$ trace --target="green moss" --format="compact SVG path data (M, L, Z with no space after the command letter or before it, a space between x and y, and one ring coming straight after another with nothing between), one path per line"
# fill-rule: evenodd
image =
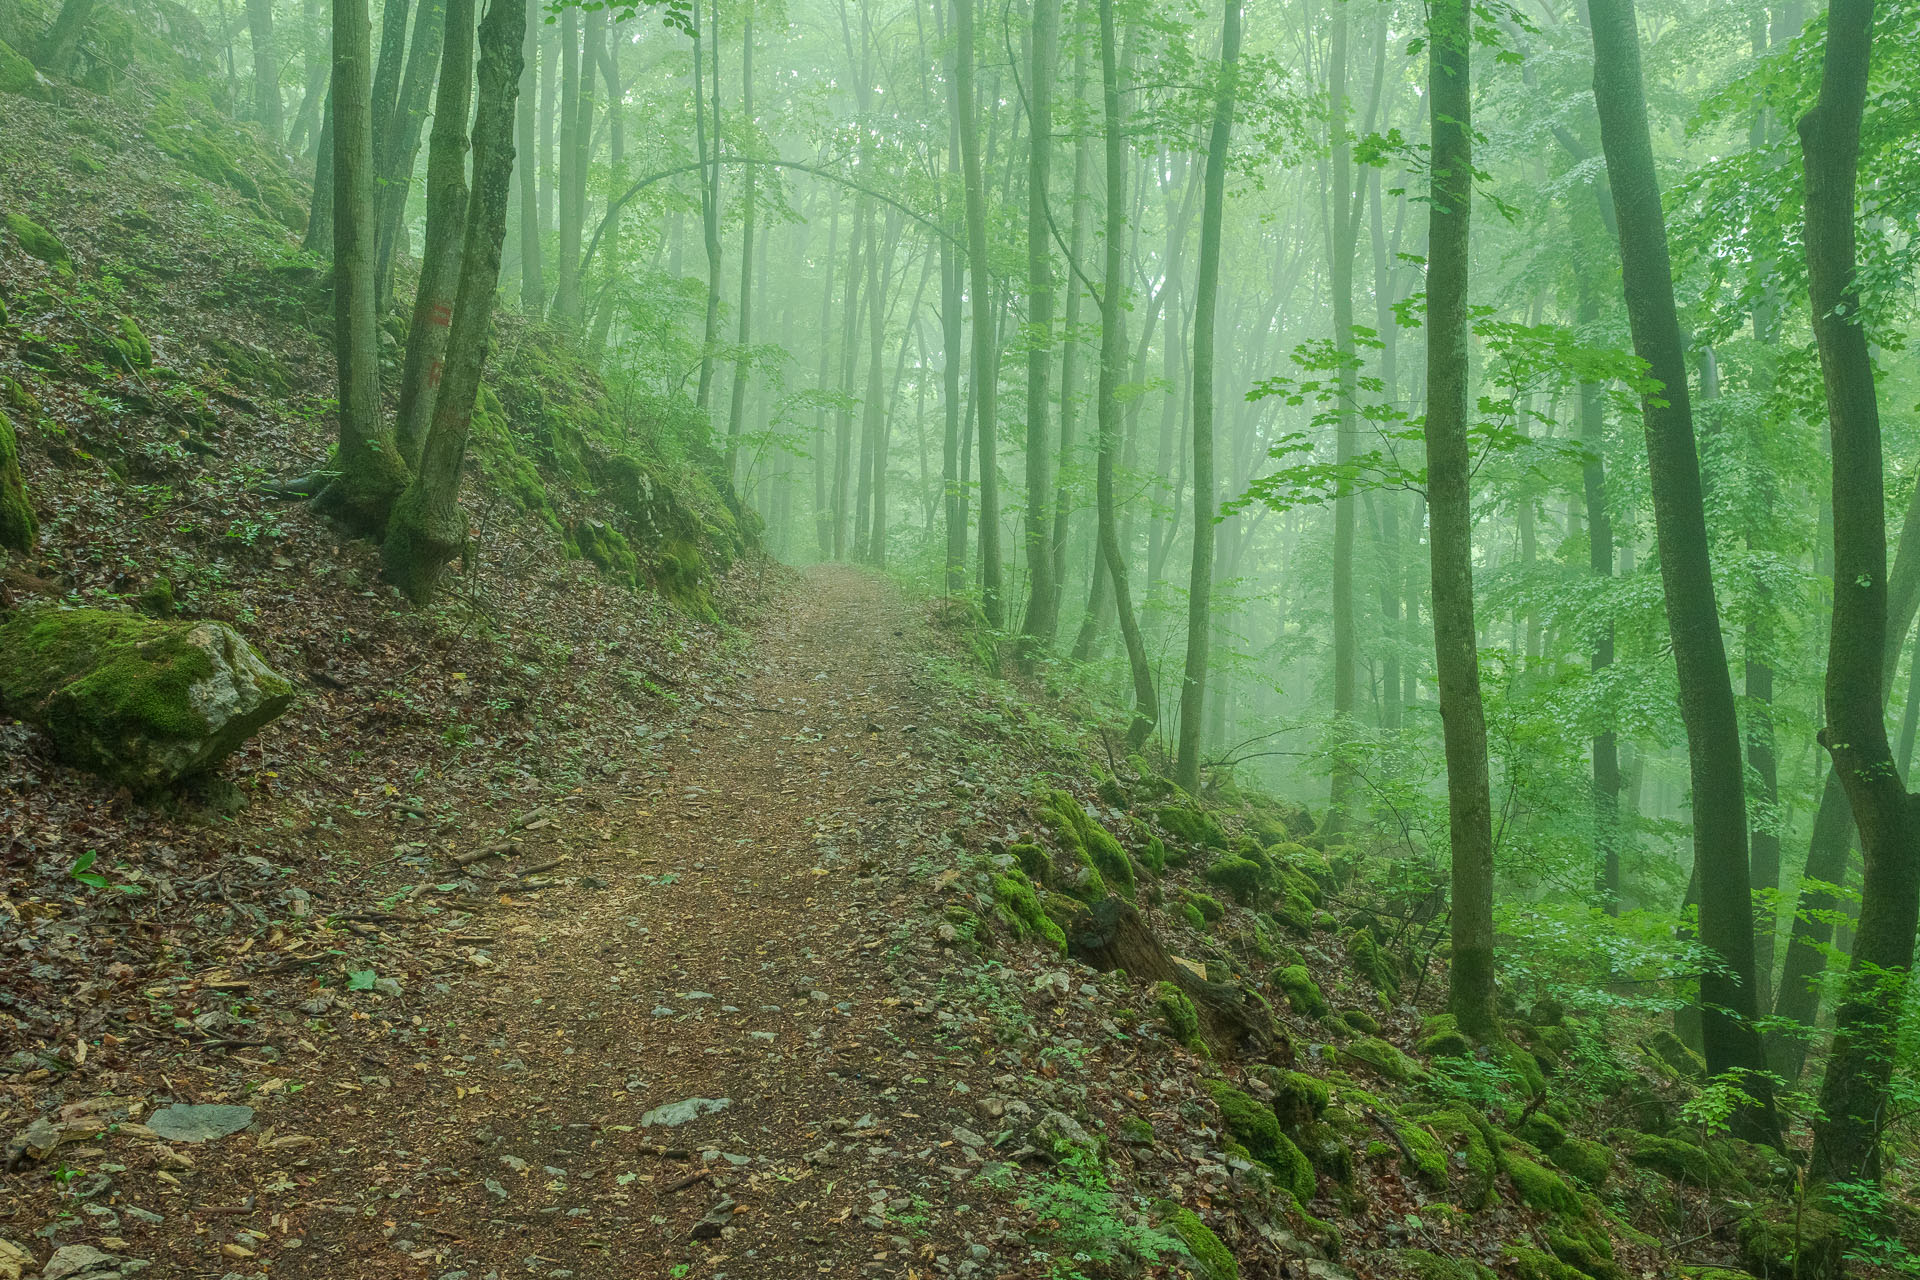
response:
M1398 966L1392 957L1380 947L1372 932L1366 929L1354 929L1348 933L1345 939L1346 950L1357 971L1376 989L1390 995L1397 992L1399 980Z
M1613 1259L1612 1243L1600 1226L1587 1222L1573 1222L1564 1220L1558 1225L1551 1225L1544 1229L1543 1236L1555 1257L1591 1280L1625 1280L1625 1274Z
M1674 1181L1700 1187L1725 1186L1734 1179L1732 1170L1713 1158L1706 1150L1690 1142L1634 1132L1627 1139L1626 1159L1636 1167L1650 1170Z
M197 177L227 189L256 204L260 213L295 231L305 228L307 209L283 164L269 152L259 134L238 126L187 88L175 87L159 94L149 110L145 131L146 139Z
M151 368L153 361L153 355L150 343L138 325L129 317L122 316L118 328L118 336L111 340L114 353L122 367L131 370Z
M11 421L4 413L0 413L0 547L23 553L30 551L36 543L38 530L37 516L26 494L18 452L17 438Z
M1549 1153L1568 1140L1565 1128L1560 1122L1543 1111L1535 1111L1512 1130L1514 1134L1543 1152Z
M1548 1157L1553 1164L1590 1190L1599 1190L1606 1182L1613 1165L1612 1151L1603 1144L1582 1138L1569 1137L1552 1149Z
M1521 1202L1539 1211L1555 1214L1579 1214L1584 1210L1578 1193L1557 1174L1525 1156L1509 1151L1506 1158L1507 1171Z
M1073 934L1091 921L1089 909L1084 902L1064 894L1048 892L1041 896L1042 907L1049 920L1059 927L1064 937L1071 938Z
M55 97L53 86L40 75L30 60L4 41L0 41L0 92L31 97L50 102Z
M993 887L997 915L1017 938L1043 941L1055 954L1065 954L1066 940L1063 931L1044 913L1031 883L1022 871L1012 870L994 878Z
M1446 1257L1421 1249L1402 1249L1393 1254L1406 1272L1416 1280L1496 1280L1495 1272L1468 1258Z
M1375 1037L1363 1037L1338 1050L1341 1063L1358 1063L1376 1075L1396 1083L1411 1083L1420 1073L1420 1068L1392 1043Z
M1240 1280L1237 1261L1215 1233L1190 1210L1183 1207L1174 1209L1165 1217L1163 1225L1184 1244L1203 1280Z
M1811 1206L1798 1209L1791 1205L1770 1205L1743 1216L1736 1228L1742 1264L1756 1277L1791 1277L1795 1280L1833 1280L1842 1275L1846 1240L1841 1222L1830 1212Z
M1326 1016L1329 1007L1318 985L1303 964L1282 967L1273 974L1272 981L1286 997L1290 1007L1295 1013L1316 1018Z
M1187 891L1186 901L1197 910L1206 922L1210 924L1223 918L1226 910L1218 900L1209 895L1195 891Z
M1502 1064L1519 1077L1524 1092L1530 1097L1540 1096L1546 1092L1547 1084L1545 1075L1534 1056L1525 1049L1500 1036L1489 1047L1491 1057Z
M46 264L62 276L69 277L73 274L73 266L68 249L58 237L41 225L23 214L10 212L6 216L7 228L17 247L22 251Z
M1129 1115L1121 1119L1118 1129L1121 1140L1129 1145L1145 1147L1153 1147L1157 1141L1152 1124L1142 1117Z
M1183 917L1192 929L1199 931L1205 931L1207 924L1207 919L1198 906L1189 900L1182 903L1180 910Z
M1052 871L1050 858L1046 850L1038 844L1027 842L1019 842L1008 846L1008 853L1035 884L1047 884Z
M1161 981L1155 989L1155 1008L1176 1039L1184 1043L1191 1043L1198 1037L1199 1023L1197 1011L1191 1000L1172 982Z
M1330 1091L1326 1083L1318 1078L1296 1071L1270 1068L1260 1076L1273 1092L1273 1108L1284 1129L1296 1129L1305 1127L1324 1113L1329 1105Z
M1673 1031L1663 1028L1648 1038L1642 1047L1649 1056L1668 1070L1672 1075L1685 1080L1705 1080L1707 1073L1705 1061L1700 1055L1688 1047Z
M1243 906L1257 906L1267 891L1267 870L1257 863L1242 857L1225 857L1209 866L1204 876L1207 882L1225 889Z
M1072 883L1064 886L1089 901L1097 901L1111 889L1132 900L1136 889L1132 866L1124 850L1110 832L1089 816L1077 800L1064 791L1054 790L1047 793L1041 804L1041 814L1051 828ZM1075 868L1086 868L1083 876Z
M1504 1256L1516 1280L1583 1280L1581 1273L1552 1255L1525 1246L1509 1245L1504 1251Z
M1220 1110L1228 1133L1244 1145L1253 1157L1273 1170L1281 1186L1291 1191L1303 1203L1314 1196L1316 1184L1312 1166L1304 1154L1283 1132L1273 1109L1259 1102L1222 1080L1208 1080L1203 1085Z
M1168 805L1160 808L1155 815L1163 829L1185 846L1224 849L1228 847L1228 841L1218 821L1213 815L1191 805Z
M158 576L140 592L136 600L136 606L144 615L160 619L169 618L175 613L176 604L172 583L167 577Z
M1475 1213L1493 1201L1498 1161L1487 1139L1486 1123L1461 1104L1455 1103L1418 1111L1418 1118L1449 1153L1449 1171L1460 1180L1453 1201L1461 1208Z
M1378 1020L1364 1010L1358 1009L1348 1009L1338 1012L1337 1019L1354 1032L1363 1035L1376 1035L1382 1030Z

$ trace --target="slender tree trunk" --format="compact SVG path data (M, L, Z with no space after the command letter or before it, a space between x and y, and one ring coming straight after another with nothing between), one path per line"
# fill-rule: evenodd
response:
M584 219L584 175L579 172L584 147L579 138L583 84L581 49L581 9L570 5L560 10L560 90L557 182L558 194L557 263L553 318L560 326L576 326L581 314L580 262Z
M1778 1128L1758 1030L1744 779L1740 737L1713 584L1684 353L1674 299L1665 226L1646 113L1634 0L1590 0L1595 54L1595 95L1618 228L1627 310L1635 348L1662 389L1643 398L1651 487L1669 626L1677 669L1681 714L1688 736L1702 941L1722 962L1700 979L1703 1042L1709 1073L1746 1072L1741 1085L1753 1100L1733 1117L1738 1136L1777 1143Z
M1883 460L1872 363L1856 285L1855 196L1861 125L1870 69L1874 0L1831 0L1819 97L1800 123L1806 196L1806 246L1812 319L1821 362L1832 438L1834 593L1826 689L1827 725L1820 735L1845 789L1861 840L1864 864L1861 910L1816 1118L1809 1176L1816 1182L1878 1179L1901 1005L1913 960L1916 923L1920 921L1920 816L1894 765L1883 717L1888 619Z
M466 177L468 145L467 106L472 94L474 71L473 43L476 0L445 0L443 49L428 158L426 234L419 282L411 317L396 416L396 442L409 464L417 467L434 417L463 270L462 255L470 200ZM432 0L422 0L423 11Z
M315 157L314 144L317 140L319 113L327 92L328 59L322 36L320 0L303 0L305 84L300 104L289 131L286 143L288 151L312 161Z
M891 261L897 215L890 215L884 249L879 218L875 216L870 223L868 278L868 378L863 403L860 455L859 492L856 502L854 551L857 558L873 559L869 536L872 528L873 500L876 492L875 469L881 429L886 417L884 340L887 292L891 277Z
M832 554L831 518L827 477L828 454L826 424L826 408L824 402L816 405L813 453L814 517L818 557L824 561ZM838 264L838 237L840 202L836 193L832 198L824 286L822 290L819 327L820 355L817 386L822 393L827 389L831 375L832 331L831 321L835 271Z
M1073 457L1073 430L1078 410L1081 304L1085 292L1078 274L1084 267L1089 229L1088 189L1091 164L1091 142L1086 131L1076 137L1069 247L1069 271L1061 357L1058 461L1051 543L1056 600L1054 623L1057 632L1067 575L1067 554L1071 529L1072 497L1067 480ZM1088 74L1084 44L1076 54L1074 92L1075 106L1085 102Z
M35 52L35 60L40 69L52 76L65 76L70 70L81 40L91 20L96 0L65 0L53 24L41 39Z
M862 256L873 217L866 196L856 200L854 227L850 243L848 270L841 325L841 364L839 383L844 398L837 412L832 463L832 554L836 561L846 558L851 507L852 438L854 386L858 352L857 333L864 264Z
M377 184L378 165L388 146L388 134L392 125L404 66L409 18L412 12L413 0L384 0L381 15L381 35L371 92L371 107Z
M1910 777L1916 737L1916 730L1920 730L1920 635L1917 634L1909 661L1909 686L1902 713L1902 724L1897 755L1902 777Z
M1470 395L1468 304L1470 220L1473 170L1471 117L1469 0L1433 0L1428 9L1429 84L1431 96L1431 178L1428 260L1426 440L1434 637L1449 800L1452 892L1449 1008L1467 1034L1486 1041L1497 1034L1494 966L1492 829L1486 731L1478 673L1472 574L1471 464L1467 435Z
M992 299L975 80L976 61L973 0L954 0L956 39L956 100L962 163L968 246L969 291L973 325L971 388L980 471L979 539L983 608L988 624L996 629L1003 625L997 458L997 333Z
M556 128L559 115L560 63L561 46L558 23L548 27L543 21L536 31L536 43L541 47L539 135L536 167L540 186L540 227L543 246L557 234L559 189Z
M523 68L517 113L517 169L520 199L521 311L531 318L544 313L545 299L539 195L540 153L535 144L537 113L538 25L542 19L542 0L526 0L527 14L523 48Z
M619 200L626 181L625 148L626 105L619 56L622 45L616 29L612 37L598 41L598 54L607 94L608 146L610 180L607 192L607 209L603 219L602 243L603 282L596 291L590 310L594 319L588 346L596 355L604 350L612 328L615 308L610 286L621 275L622 221Z
M1610 726L1596 730L1590 741L1591 778L1597 888L1605 912L1616 916L1620 910L1622 868L1618 814L1620 775L1616 734ZM1589 543L1589 571L1595 578L1611 579L1614 567L1613 532L1607 498L1604 456L1605 434L1604 388L1590 381L1580 386L1581 443L1586 452L1583 468L1584 511ZM1598 680L1613 664L1615 639L1611 618L1598 622L1590 651L1590 670ZM1599 319L1599 304L1590 286L1583 283L1578 306L1582 326L1591 326Z
M281 94L280 67L276 49L273 16L273 0L247 0L247 16L254 58L255 99L254 108L255 118L276 148L281 144L285 132Z
M376 534L384 531L394 502L409 481L408 469L381 409L377 314L374 307L373 124L370 97L371 31L365 0L333 0L334 26L333 44L334 122L333 149L334 218L333 225L335 350L340 428L336 476L316 500L316 507L358 531Z
M944 437L943 442L943 480L945 539L944 589L950 596L964 590L969 501L962 475L960 376L964 356L962 311L965 267L950 235L941 236ZM951 229L955 220L950 216L952 176L960 171L960 100L957 69L948 77L951 89L949 114L947 180L943 186L943 226ZM936 5L936 14L944 13L944 8Z
M1047 420L1054 349L1054 282L1048 206L1053 146L1053 94L1058 45L1059 0L1034 0L1030 43L1027 241L1028 261L1028 335L1025 544L1029 583L1029 598L1022 629L1021 655L1029 663L1047 650L1056 631L1060 597L1050 537L1052 488L1050 453L1054 443Z
M1342 361L1336 372L1336 465L1347 467L1357 451L1356 381L1353 329L1353 265L1359 213L1352 173L1352 146L1347 117L1348 5L1335 3L1331 38L1329 131L1332 166L1328 236L1335 350ZM1322 833L1330 840L1345 831L1352 820L1350 809L1358 783L1346 744L1354 734L1356 647L1354 608L1354 558L1356 538L1356 499L1352 483L1343 473L1338 481L1335 499L1331 585L1334 737L1329 802Z
M304 252L326 257L331 255L333 246L334 203L334 94L329 70L329 85L323 106L312 201L308 226L302 244Z
M473 194L468 203L457 300L448 345L447 369L436 402L419 472L399 502L382 552L387 576L417 605L429 601L444 567L467 546L468 521L458 502L469 431L487 356L512 184L515 107L522 67L526 9L518 0L491 0L479 29L478 101L473 130ZM451 47L461 38L450 30L448 61L470 61L468 50ZM472 0L448 0L449 18L455 9L472 5ZM470 6L464 30L472 32Z
M445 0L420 0L416 10L413 36L391 126L380 132L382 151L377 155L376 202L378 253L376 282L377 306L384 315L392 306L392 277L405 227L405 212L446 31ZM456 113L464 139L467 111L464 103Z
M743 181L743 222L741 236L741 276L737 323L737 350L734 364L726 449L726 465L730 476L735 474L738 441L742 428L749 368L748 347L751 332L752 274L748 267L753 259L756 216L755 165L746 165ZM744 128L750 132L753 124L753 38L754 4L749 0L744 9L742 64L742 105Z
M1206 157L1193 333L1192 479L1193 487L1193 542L1188 595L1187 644L1181 699L1175 781L1192 793L1198 793L1212 619L1211 604L1215 550L1214 383L1215 331L1224 203L1224 178L1233 125L1241 34L1240 0L1227 0L1223 18L1221 73Z
M718 0L714 0L712 27L706 34L712 48L713 112L709 139L702 88L701 32L699 26L699 0L691 0L695 23L694 37L696 144L708 169L703 176L702 202L704 238L708 269L705 322L702 357L696 402L703 411L710 408L715 348L719 338L720 283L722 266L720 236L721 165L719 157L722 144L719 107Z
M1096 482L1101 559L1106 569L1133 680L1135 708L1127 736L1128 749L1137 750L1152 732L1158 718L1158 705L1144 643L1133 611L1125 559L1118 534L1115 489L1115 455L1120 444L1118 390L1125 376L1127 361L1125 318L1125 225L1127 160L1115 34L1114 0L1098 0L1106 164L1106 221L1104 274L1101 295L1102 340L1098 400L1099 443Z

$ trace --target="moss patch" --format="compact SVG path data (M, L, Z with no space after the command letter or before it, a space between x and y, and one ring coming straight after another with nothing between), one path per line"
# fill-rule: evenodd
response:
M1318 985L1303 964L1281 967L1272 975L1272 981L1286 997L1291 1008L1295 1013L1318 1018L1327 1015L1329 1007Z
M73 273L73 266L67 246L48 229L22 214L10 212L6 216L7 228L17 248L51 267L60 275L70 277Z
M4 413L0 413L0 546L23 553L31 550L37 539L38 528L36 514L27 497L18 454L17 438L11 421Z
M1182 1207L1173 1209L1164 1219L1164 1226L1184 1244L1203 1280L1239 1280L1240 1273L1236 1260L1217 1235L1190 1210Z
M1238 857L1227 857L1215 862L1206 870L1204 878L1209 883L1227 890L1240 905L1249 907L1258 905L1268 891L1267 881L1268 875L1267 869L1250 859Z
M1613 1166L1613 1153L1603 1144L1585 1139L1569 1137L1552 1150L1548 1158L1553 1164L1590 1190L1599 1190L1607 1181Z
M1286 1137L1273 1110L1222 1080L1208 1080L1203 1085L1220 1110L1228 1133L1246 1147L1251 1156L1273 1170L1282 1186L1291 1191L1303 1203L1312 1198L1317 1186L1311 1164L1297 1146Z
M1507 1171L1521 1202L1539 1211L1554 1214L1579 1214L1584 1209L1578 1193L1557 1174L1523 1155L1509 1152L1506 1159Z
M1065 933L1043 911L1032 884L1023 872L1011 870L994 878L993 885L996 913L1016 938L1042 941L1057 954L1064 954L1066 949Z

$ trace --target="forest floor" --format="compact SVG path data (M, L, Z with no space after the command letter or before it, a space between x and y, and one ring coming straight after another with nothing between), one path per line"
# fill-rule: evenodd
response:
M883 578L822 566L786 588L744 654L740 676L649 762L646 782L523 818L511 861L548 871L484 884L484 900L440 915L398 903L344 924L430 972L354 970L344 988L289 961L195 975L256 1000L302 1001L303 1018L259 1016L203 1052L140 1058L95 1099L68 1078L66 1117L126 1120L53 1156L55 1176L27 1184L0 1231L45 1246L80 1242L153 1265L152 1275L325 1277L1046 1275L1015 1201L1033 1188L1016 1160L1061 1062L1126 1111L1149 1104L1152 1083L1125 1064L1139 1053L1111 1021L1125 981L1011 974L942 938L939 894L963 879L952 829L991 816L991 794L1022 783L1020 751L955 734L953 693L929 673L927 623ZM178 1103L252 1107L247 1129L200 1143L158 1141L141 1120Z

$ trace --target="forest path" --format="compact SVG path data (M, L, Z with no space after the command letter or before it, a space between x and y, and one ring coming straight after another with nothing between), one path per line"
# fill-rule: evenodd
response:
M935 872L924 862L954 788L952 769L926 746L942 694L925 675L919 616L878 576L840 566L810 569L758 634L741 681L666 750L650 796L608 811L576 844L576 878L537 895L508 895L460 940L474 967L440 991L396 1000L324 1041L323 1061L294 1064L309 1084L270 1113L276 1132L318 1137L322 1147L280 1151L260 1132L196 1150L206 1168L194 1177L197 1239L168 1232L189 1275L253 1274L270 1257L274 1277L750 1277L997 1274L961 1233L993 1223L972 1130L994 1070L970 1036L948 1036L902 976L950 964L912 907ZM698 1098L726 1102L681 1124L643 1123L650 1111Z

